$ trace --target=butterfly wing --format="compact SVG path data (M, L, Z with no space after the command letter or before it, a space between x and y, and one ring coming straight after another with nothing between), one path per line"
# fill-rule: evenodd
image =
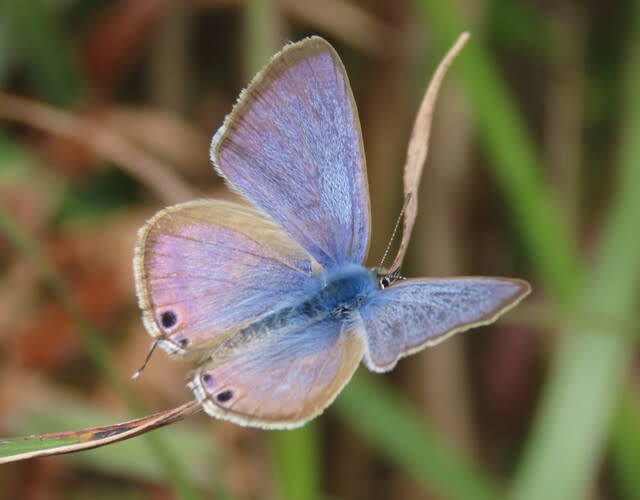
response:
M296 329L269 342L262 343L253 339L241 347L233 337L228 340L234 346L225 352L221 349L211 357L210 361L195 372L190 385L207 414L243 425L273 429L298 427L319 414L329 405L352 376L362 359L364 348L360 327L356 324L350 324L332 318L322 320L310 326ZM269 336L268 332L263 332L262 339Z
M372 371L383 372L392 369L398 359L440 342L456 333L495 321L499 316L518 303L531 290L527 282L513 279L471 277L465 278L430 279L414 279L403 281L377 294L360 312L366 332L367 348L365 355L366 364Z
M360 127L355 104L345 70L335 50L322 38L314 37L287 46L259 73L240 97L235 107L213 139L211 149L212 160L217 169L235 189L269 215L323 266L328 267L347 262L362 263L368 250L370 226L368 189Z
M318 265L300 246L289 238L281 229L252 209L230 202L207 200L201 200L170 207L158 213L140 230L134 263L137 292L145 326L152 336L159 339L161 347L172 353L185 354L205 347L210 349L247 323L304 293Z

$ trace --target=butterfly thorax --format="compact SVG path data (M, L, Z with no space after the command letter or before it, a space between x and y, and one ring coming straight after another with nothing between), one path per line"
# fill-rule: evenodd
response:
M324 285L313 295L301 303L301 312L320 319L330 316L338 318L345 318L351 313L364 305L377 290L377 286L373 274L367 269L358 265L348 265L320 278Z

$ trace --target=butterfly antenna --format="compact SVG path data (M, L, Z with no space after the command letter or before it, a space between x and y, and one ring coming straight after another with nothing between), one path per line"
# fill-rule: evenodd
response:
M136 379L140 376L143 370L144 370L148 363L158 344L159 340L155 339L157 340L154 340L149 350L141 367L135 372L134 373L131 378L135 380Z
M396 235L399 228L405 212L409 202L411 198L411 193L406 195L404 203L400 213L396 220L395 225L388 243L379 265L378 267L381 269L390 251L391 247Z

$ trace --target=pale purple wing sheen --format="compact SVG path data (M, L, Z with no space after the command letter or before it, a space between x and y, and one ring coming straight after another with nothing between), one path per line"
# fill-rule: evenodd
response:
M360 311L366 333L367 349L365 360L369 369L380 372L391 370L398 359L440 342L455 333L493 322L503 313L518 303L531 289L526 282L513 279L470 277L466 278L427 279L412 279L404 281L380 292L367 304Z
M281 229L252 209L230 202L203 200L170 207L158 213L141 229L134 261L137 291L145 325L151 335L161 340L160 345L169 352L183 354L206 348L213 348L234 332L275 308L293 301L305 292L317 263Z
M234 346L225 352L221 349L211 356L211 360L199 368L194 374L190 385L207 414L243 425L272 429L297 427L321 413L335 398L356 370L363 356L363 339L358 325L352 325L330 318L306 327L296 329L268 342L252 338L242 345L232 339L228 341ZM270 334L262 332L261 339L265 339Z
M241 95L237 104L213 139L211 153L213 164L233 187L270 216L323 266L330 268L343 263L363 263L368 249L370 227L369 200L364 155L357 111L345 70L335 50L325 40L315 37L286 46L253 81Z

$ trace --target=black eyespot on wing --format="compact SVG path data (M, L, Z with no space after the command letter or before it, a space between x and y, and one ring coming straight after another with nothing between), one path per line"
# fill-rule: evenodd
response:
M233 391L229 390L226 390L221 392L216 395L216 400L221 403L225 403L229 401L233 398Z
M178 319L176 313L173 311L169 310L165 311L161 314L160 321L162 325L166 330L176 325Z
M178 345L179 343L180 347L184 349L185 348L189 345L189 341L188 339L183 337L178 340Z

